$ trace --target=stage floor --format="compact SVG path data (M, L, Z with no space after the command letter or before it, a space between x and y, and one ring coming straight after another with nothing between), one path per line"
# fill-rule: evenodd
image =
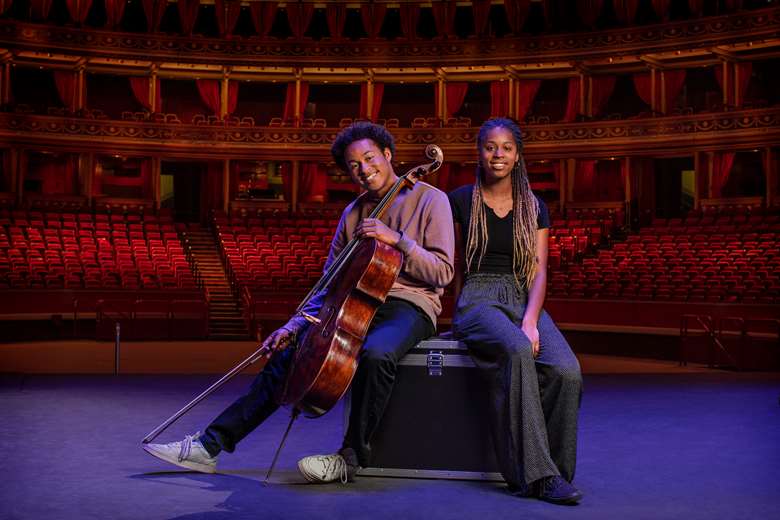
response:
M290 415L282 409L241 444L235 454L220 455L219 475L205 475L184 471L154 459L140 449L141 438L216 379L208 375L5 375L0 377L0 408L4 415L0 436L6 476L0 489L0 518L193 519L251 518L270 519L383 519L620 518L643 519L672 518L700 519L775 518L780 504L780 402L780 375L697 370L677 371L667 363L667 373L586 374L581 414L578 467L575 482L586 495L577 507L563 507L507 495L499 483L361 477L355 484L308 485L296 472L296 459L309 454L330 452L339 446L342 421L341 407L316 420L300 419L294 426L269 486L261 483ZM167 430L157 442L176 440L203 427L247 386L252 377L242 374Z

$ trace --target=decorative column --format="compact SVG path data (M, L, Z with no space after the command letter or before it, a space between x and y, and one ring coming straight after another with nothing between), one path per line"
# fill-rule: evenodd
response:
M229 92L229 77L230 71L229 67L223 67L223 76L221 81L220 98L220 111L219 115L220 119L224 119L228 116Z
M437 111L437 117L443 122L447 119L447 111L446 82L444 77L440 76L437 83L439 105L440 106L436 107Z
M659 69L652 67L651 70L651 110L654 116L658 112L659 106L659 98L658 94L659 90L658 85L660 78Z
M222 209L225 214L229 213L228 212L230 199L230 159L225 159L223 162L223 175L222 184L223 188L222 199Z
M777 171L776 171L773 151L771 147L764 148L763 159L766 184L765 188L766 192L765 206L769 208L774 206L778 187Z
M662 69L659 72L659 92L660 98L659 103L659 110L664 116L667 112L667 105L666 88L665 73Z
M631 167L631 158L627 156L623 159L624 164L622 166L625 172L624 189L624 220L623 224L630 227L632 220L632 197L631 180L632 176Z
M565 161L565 170L567 179L566 194L566 202L574 202L574 188L575 184L576 164L576 159L572 158L561 161Z
M298 200L300 169L300 161L296 160L292 161L292 192L291 211L296 213L298 206Z
M154 206L156 210L160 210L161 198L161 192L160 188L161 176L161 157L152 157L151 159L152 193L154 201Z
M85 71L86 65L86 60L83 58L78 61L75 71L76 77L76 87L74 108L76 112L80 111L86 107L86 75Z
M559 166L558 170L559 174L559 207L562 214L565 210L567 198L567 191L569 183L567 181L568 174L567 165L567 159L559 159Z
M0 105L7 105L10 103L11 83L11 76L12 54L7 51L0 56L0 60L2 61L2 69L0 72Z
M295 89L294 112L295 126L300 128L302 121L301 122L302 117L300 104L301 94L301 71L299 68L296 72Z
M373 112L373 108L374 90L375 86L372 78L369 78L367 82L366 89L366 118L371 121L375 120L376 116Z
M83 191L82 195L86 196L87 202L90 207L92 203L92 189L95 165L95 153L88 153L86 154L81 154L87 156L85 160L83 183Z
M152 64L150 71L149 90L149 99L152 112L157 112L158 110L162 111L162 106L158 107L158 98L160 93L157 90L158 68L158 64Z
M94 153L88 152L83 152L78 154L77 161L77 168L79 183L81 187L81 195L86 195L88 200L90 200L89 194L85 193L91 186L91 180L94 158Z
M518 96L518 83L511 75L508 79L508 115L516 120L517 120Z

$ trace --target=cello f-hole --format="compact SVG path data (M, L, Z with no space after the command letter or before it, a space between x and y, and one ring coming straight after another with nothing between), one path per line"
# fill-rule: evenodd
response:
M321 331L321 337L328 337L330 334L331 328L335 315L335 309L332 305L327 308L327 318L323 321L323 325Z

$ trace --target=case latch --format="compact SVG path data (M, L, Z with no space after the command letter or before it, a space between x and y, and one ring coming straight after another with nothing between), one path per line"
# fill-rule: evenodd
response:
M441 376L443 372L444 358L442 351L430 351L427 356L427 368L429 376Z

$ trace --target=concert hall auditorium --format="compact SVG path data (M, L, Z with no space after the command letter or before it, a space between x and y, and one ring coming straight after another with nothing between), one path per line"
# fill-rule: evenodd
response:
M0 519L427 519L549 518L722 519L775 517L780 506L780 39L780 0L0 0L0 416L0 446L9 474L0 488ZM395 147L375 146L407 193L421 187L442 198L484 175L481 127L496 117L516 122L529 187L548 213L545 279L536 292L579 362L582 381L574 483L583 497L559 508L536 483L522 495L506 475L490 408L521 406L512 399L494 404L480 357L454 328L468 254L454 232L450 282L436 289L435 332L381 373L393 393L372 413L371 459L348 471L341 454L336 481L315 485L300 466L307 457L338 450L359 401L349 385L361 358L361 336L345 360L354 300L375 302L361 334L390 296L364 289L374 271L349 264L368 243L393 251L405 269L415 262L407 243L431 255L381 212L398 241L340 235L354 201L374 200L368 180L332 152L333 142L354 128L386 129ZM293 366L271 401L280 408L235 449L223 447L216 474L163 463L143 451L184 437L176 465L189 458L201 438L215 428L208 422L266 376L282 349L264 347L293 317L309 324L286 348ZM328 406L290 398L289 386L329 385L331 359L348 375ZM347 291L346 304L306 313L314 295ZM319 336L331 335L331 351L311 353ZM427 283L402 273L399 279L423 292ZM325 265L337 243L344 253ZM290 381L304 373L317 383ZM323 367L307 364L321 354ZM547 416L547 431L560 426Z

